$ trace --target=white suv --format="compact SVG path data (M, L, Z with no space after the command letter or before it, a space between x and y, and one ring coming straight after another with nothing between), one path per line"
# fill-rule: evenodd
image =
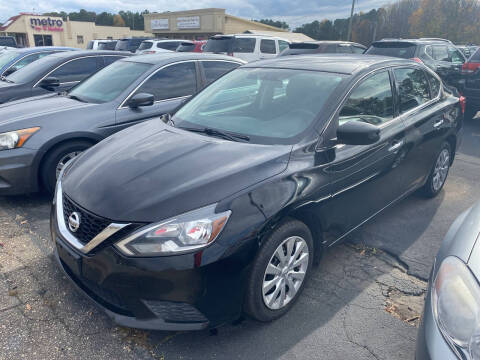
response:
M276 37L264 35L240 34L235 34L231 35L216 35L211 37L207 42L203 50L205 52L224 54L230 55L248 62L276 57L278 54L286 48L288 48L289 42L284 39Z
M144 40L140 45L135 54L152 54L166 52L176 51L176 50L180 44L185 43L192 42L188 40L166 39L160 40Z

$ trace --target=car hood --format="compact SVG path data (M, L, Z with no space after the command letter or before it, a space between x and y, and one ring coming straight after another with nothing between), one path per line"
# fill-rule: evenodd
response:
M64 193L80 206L95 214L114 221L127 222L156 222L198 208L215 203L246 188L282 172L286 169L292 146L288 145L260 145L228 141L196 134L171 127L156 120L152 120L127 129L104 140L77 158L63 179L62 184Z
M73 109L82 109L97 105L90 103L84 103L55 93L40 96L22 99L0 105L0 129L3 131L16 130L22 128L18 126L43 126L43 121L47 121L54 114L60 114Z

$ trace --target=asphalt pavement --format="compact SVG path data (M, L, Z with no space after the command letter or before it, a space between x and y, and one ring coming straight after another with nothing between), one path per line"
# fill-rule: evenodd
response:
M91 303L79 294L57 268L52 255L53 247L49 233L50 199L41 195L0 198L0 359L242 359L413 359L416 334L429 272L435 255L447 230L455 218L480 198L478 179L480 172L480 119L466 125L464 139L444 189L437 198L429 200L413 195L387 210L350 236L346 242L329 250L313 273L301 298L287 315L273 323L261 324L248 319L225 325L213 331L177 332L143 331L118 327Z

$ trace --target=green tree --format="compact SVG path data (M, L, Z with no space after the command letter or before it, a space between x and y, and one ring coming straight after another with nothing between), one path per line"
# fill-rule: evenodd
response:
M288 30L289 28L289 24L284 21L277 21L270 19L262 19L258 20L253 20L253 21L261 23L275 27L282 29Z

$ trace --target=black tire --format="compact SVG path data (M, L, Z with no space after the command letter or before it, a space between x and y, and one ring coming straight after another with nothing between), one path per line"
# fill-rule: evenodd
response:
M421 190L422 195L428 198L432 198L438 195L442 189L448 177L449 168L450 168L452 160L452 150L450 145L448 142L444 142L441 148L436 157L427 181ZM434 185L434 178L436 173L436 169L437 163L444 150L448 151L449 162L448 163L448 167L446 171L445 177L439 187Z
M289 218L283 222L271 233L266 237L253 263L247 282L244 306L245 313L254 319L263 322L267 322L272 321L282 316L289 311L296 301L301 293L310 274L314 257L314 248L312 235L308 227L303 223L297 220ZM304 240L308 249L308 263L303 281L291 300L281 308L274 310L266 306L263 296L262 288L266 269L278 247L287 239L293 236L298 236Z
M61 144L50 150L47 154L42 163L40 171L40 179L44 190L52 195L54 193L56 182L56 170L57 166L62 158L71 153L78 152L82 152L92 146L92 143L86 141L79 140Z

